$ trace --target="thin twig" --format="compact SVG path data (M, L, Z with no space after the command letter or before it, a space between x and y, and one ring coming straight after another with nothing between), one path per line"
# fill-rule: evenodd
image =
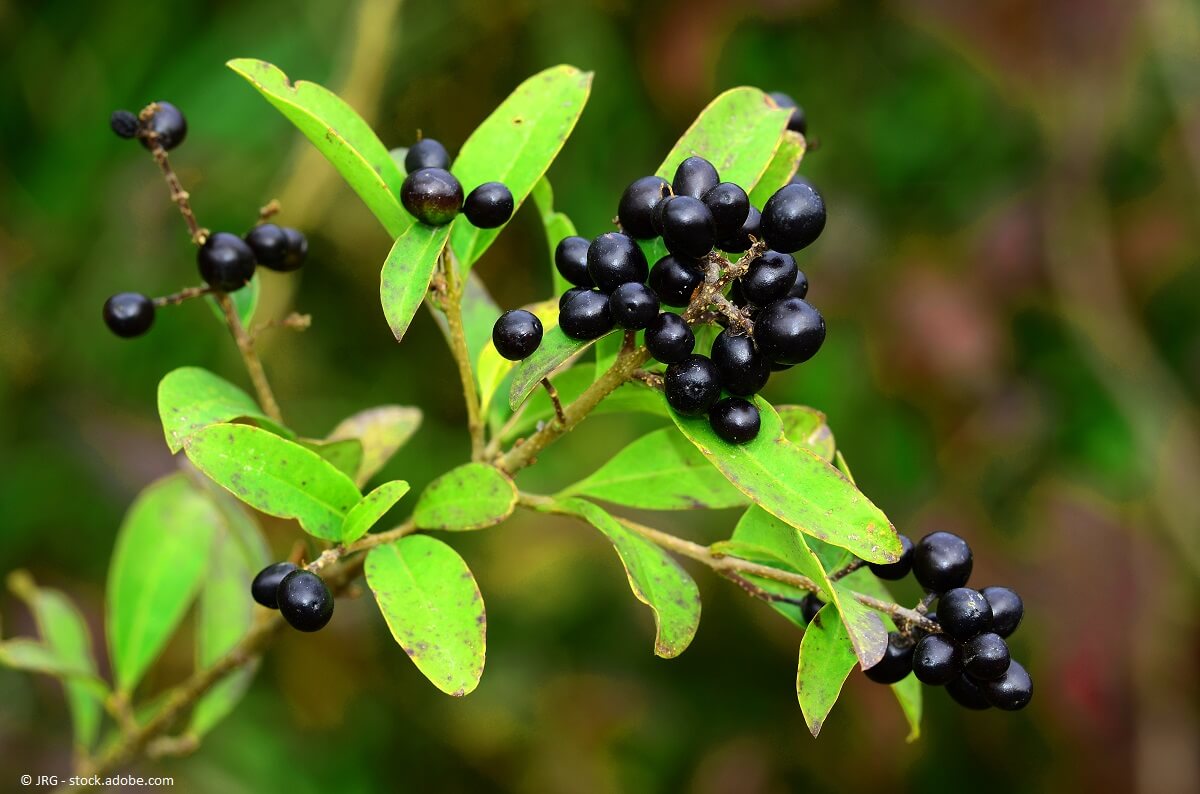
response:
M180 180L170 163L168 153L157 141L157 134L147 130L141 135L149 142L152 156L162 172L170 193L171 200L175 203L187 226L193 243L201 246L209 234L208 230L200 227L190 204L189 193L184 189ZM153 103L141 111L141 116L144 120L148 114L152 116L157 109L157 105Z
M541 384L548 394L554 409L557 420L564 425L567 420L558 393L556 389L548 378L542 378Z
M856 558L838 570L829 575L830 582L839 580L867 565L866 561L859 558Z
M283 417L255 348L253 339L247 332L243 325L231 298L227 293L217 292L216 298L224 313L227 323L236 343L259 399L259 403L270 418L280 424L284 423Z
M449 332L451 351L458 370L467 411L473 461L483 461L485 456L485 428L461 314L462 281L457 272L458 265L452 254L447 253L442 259L442 272L444 280L444 290L440 308L445 316Z
M152 301L155 307L161 307L169 305L177 305L192 299L215 293L215 289L207 285L202 286L188 287L183 289L178 292L155 298Z
M268 203L260 208L258 218L259 224L264 223L280 212L282 208L278 199L271 199Z
M803 606L803 599L771 592L753 583L740 574L730 571L721 571L721 576L735 583L751 596L768 602L785 603L797 606Z
M642 369L639 369L630 374L630 379L638 381L655 390L662 391L664 387L664 377L662 374Z

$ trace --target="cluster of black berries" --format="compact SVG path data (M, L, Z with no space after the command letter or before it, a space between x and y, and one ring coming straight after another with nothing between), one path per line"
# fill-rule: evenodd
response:
M251 582L251 594L255 601L265 607L279 610L287 622L295 629L306 632L316 632L328 623L334 611L334 597L321 577L290 562L280 562L265 567Z
M408 149L404 162L407 175L401 187L401 201L406 210L423 223L432 226L442 226L450 223L461 210L470 223L479 228L489 229L501 226L511 218L515 205L513 195L507 186L500 182L486 182L476 187L465 198L462 186L456 177L450 173L450 157L444 146L432 138L423 138Z
M299 230L261 221L243 237L227 232L218 232L207 235L197 252L197 262L200 275L210 290L228 293L239 290L251 280L258 265L282 272L294 271L302 267L307 255L307 240ZM186 136L187 126L185 117L172 103L161 101L152 104L153 112L140 117L122 109L113 113L110 121L112 129L122 138L137 138L152 150L156 144L166 151L178 146ZM156 301L141 293L123 292L112 296L104 303L103 314L105 323L114 334L126 338L141 336L153 325L156 305L165 305L166 301Z

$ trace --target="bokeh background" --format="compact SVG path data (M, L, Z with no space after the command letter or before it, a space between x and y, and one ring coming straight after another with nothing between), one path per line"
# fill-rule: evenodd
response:
M319 636L287 635L269 654L247 699L192 757L141 763L141 774L174 774L177 790L630 792L939 791L1200 791L1197 620L1200 343L1200 6L1190 0L947 0L737 3L534 0L511 2L78 2L0 3L0 573L20 568L74 596L102 637L103 582L117 524L137 490L174 466L162 442L154 404L156 381L172 367L196 363L243 383L235 349L202 304L164 312L148 337L127 343L104 332L99 306L122 288L162 295L196 280L189 242L146 152L107 131L109 111L169 98L189 115L189 141L173 157L205 226L242 230L271 196L311 239L310 264L297 276L266 275L264 317L311 311L312 330L266 337L266 364L292 423L316 436L359 408L392 401L424 407L425 426L385 473L421 485L468 453L456 377L433 321L421 314L402 347L393 342L377 303L377 277L389 240L328 165L223 61L253 55L340 91L396 147L421 130L455 148L521 78L560 61L596 71L593 95L575 133L550 172L559 205L587 235L606 230L622 186L652 168L701 107L722 89L745 83L790 92L808 109L812 150L802 166L831 207L827 232L801 259L831 334L814 362L771 381L768 397L824 410L861 486L910 536L950 528L975 546L978 584L1011 583L1025 595L1028 617L1014 644L1038 683L1033 706L1019 715L965 712L929 691L924 737L911 746L890 693L854 674L819 740L808 736L793 691L798 632L772 611L700 569L705 614L693 647L673 662L652 657L650 616L632 597L611 548L581 525L519 516L498 529L454 539L483 587L489 610L489 665L478 692L460 701L441 696L410 666L367 601L347 602ZM25 772L66 770L70 725L57 683L0 670L0 790ZM523 209L479 268L502 306L516 306L549 294L546 243L532 208ZM648 427L643 419L594 417L523 478L534 491L569 484ZM650 522L703 541L729 533L737 513L651 516ZM149 681L150 692L186 675L192 659L186 639L174 644ZM5 636L32 632L26 610L6 592L0 601ZM296 537L286 525L267 525L274 548L284 555Z

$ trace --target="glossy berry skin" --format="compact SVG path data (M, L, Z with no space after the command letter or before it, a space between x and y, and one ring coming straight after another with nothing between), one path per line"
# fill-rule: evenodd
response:
M958 643L941 633L926 635L919 640L914 648L913 661L913 673L923 683L934 686L945 685L960 675L960 657Z
M635 180L626 188L619 201L618 219L624 233L638 239L649 239L657 235L653 220L653 215L655 208L665 195L669 194L669 186L665 179L657 176L647 176Z
M706 193L717 186L720 182L719 174L710 161L698 156L691 156L682 161L677 168L672 184L675 195L680 196L688 196L698 200L703 198Z
M650 285L664 305L681 308L688 305L695 290L703 281L703 274L697 264L691 264L689 260L680 258L673 255L668 255L659 259L650 270L648 280Z
M818 352L825 338L826 331L824 319L812 305L799 298L786 298L766 305L755 318L755 338L762 353L771 362L779 364L798 364L808 360Z
M224 292L232 292L242 288L254 275L256 263L253 251L247 243L237 236L226 232L217 232L209 236L197 252L197 261L200 275L209 286Z
M880 662L864 671L869 679L878 683L887 684L894 684L904 679L913 669L912 663L914 650L914 644L897 632L890 632L888 636L888 644L884 655Z
M664 380L664 389L666 398L671 407L678 413L687 416L699 416L708 412L719 399L721 390L720 376L715 366L709 358L698 354L692 354L679 361L668 366Z
M764 205L762 212L761 231L768 246L774 250L791 253L805 248L817 239L825 226L826 212L824 203L819 193L809 185L789 184L778 190Z
M899 538L902 547L902 551L898 561L891 563L870 563L868 567L874 575L881 579L895 581L905 578L911 572L914 549L914 543L905 535L900 533Z
M663 240L668 250L674 255L694 259L698 259L709 253L716 243L716 233L712 214L704 202L690 196L676 196L664 200L661 225Z
M117 136L124 139L130 139L136 136L140 127L140 123L136 115L129 111L125 110L117 110L112 113L110 117L110 127Z
M477 187L466 197L463 207L463 212L469 222L478 228L487 229L496 228L508 222L514 211L514 198L508 187L500 182L486 182Z
M600 291L610 293L622 284L632 282L645 282L648 275L648 267L644 253L633 238L619 232L609 232L594 238L587 251L587 269L592 280Z
M710 190L701 199L712 215L717 239L730 239L737 235L749 215L750 205L749 199L744 189L732 182L722 182Z
M641 282L630 282L621 285L611 293L609 301L611 316L616 324L628 330L639 330L647 327L659 315L659 300L653 291Z
M731 444L744 444L756 438L761 428L761 418L757 406L740 397L726 397L716 402L709 412L710 425L718 437Z
M994 632L984 632L962 643L961 650L963 671L979 682L998 679L1006 672L1010 664L1010 654L1006 641Z
M965 675L958 675L946 684L946 692L960 705L971 710L987 710L991 705L986 698L983 689L975 682Z
M582 287L572 287L564 292L560 297L558 302L560 312L566 305L571 300L577 295L590 290Z
M989 704L1006 711L1015 711L1024 708L1031 700L1033 687L1032 680L1025 668L1018 662L1012 661L1004 674L997 679L981 683L980 687L985 698Z
M824 604L815 594L809 592L802 600L800 607L803 618L806 624L811 623Z
M103 308L103 319L108 328L116 335L123 338L132 338L142 335L152 326L155 315L155 308L151 299L142 293L123 292L114 295L107 299Z
M807 277L804 272L798 270L796 280L792 287L788 290L787 297L794 297L803 299L807 296L809 288L809 283Z
M806 133L807 125L805 112L790 95L783 92L770 92L770 96L780 108L791 109L792 111L787 127L788 130L802 134Z
M1010 636L1018 627L1023 616L1023 603L1019 595L1009 588L998 586L989 586L980 591L988 601L993 614L992 630L1002 638Z
M274 266L267 265L270 269L282 272L288 272L297 270L304 264L308 251L308 244L305 235L296 229L289 227L283 227L283 231L287 241L287 252L282 262Z
M693 331L679 315L669 312L662 312L646 327L645 338L645 345L652 356L657 360L668 365L680 362L692 353L695 345L695 337Z
M992 618L991 608L984 596L976 590L964 587L958 587L945 592L939 599L937 609L940 625L949 636L959 640L964 641L990 629Z
M969 578L973 563L972 553L967 543L959 536L946 532L935 532L927 535L918 543L914 552L913 565L914 576L922 587L932 592L939 593L965 585Z
M590 289L595 285L588 271L588 252L590 244L588 240L579 236L569 236L562 239L556 247L554 257L556 267L560 274L570 283L576 286Z
M426 168L433 168L449 170L451 162L450 157L445 147L437 140L430 138L423 138L412 145L406 153L404 162L406 173L411 173Z
M790 255L771 250L767 250L751 264L745 275L739 279L740 292L749 302L758 306L764 306L772 302L789 296L790 291L796 282L799 271L794 258Z
M185 117L179 109L171 103L164 101L156 101L157 109L151 118L144 123L144 130L148 133L154 133L155 142L166 150L170 150L182 143L186 136L187 130L187 125ZM141 138L143 145L147 148L152 148L149 135Z
M727 391L734 395L747 396L755 394L765 386L770 374L769 362L759 353L751 337L727 328L717 336L712 346L711 357L721 377L722 384Z
M752 244L751 236L755 239L762 239L761 224L761 212L756 208L751 206L746 219L737 233L732 238L719 240L717 247L724 251L731 252L746 252Z
M245 235L244 240L250 247L258 264L274 269L283 262L288 252L288 238L283 229L274 223L264 223L256 226Z
M295 629L306 632L316 632L328 623L334 611L334 598L323 580L317 574L300 569L287 574L281 581L277 590L278 607L285 620Z
M492 339L498 353L504 358L511 361L522 360L532 354L540 345L543 334L542 322L533 314L525 309L509 310L500 316L493 327Z
M463 189L458 180L448 171L442 168L428 167L416 170L408 174L401 186L401 201L405 209L423 223L430 226L442 226L450 223L462 208L464 200Z
M298 569L296 564L284 561L267 566L256 575L251 584L251 593L253 598L258 604L271 609L279 609L277 594L280 583L290 573Z
M614 324L609 305L609 295L593 290L586 290L576 295L560 310L559 325L565 334L573 339L588 340L598 338L613 329Z

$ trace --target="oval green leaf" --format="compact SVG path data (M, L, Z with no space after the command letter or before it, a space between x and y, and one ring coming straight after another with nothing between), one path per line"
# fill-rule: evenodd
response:
M360 488L375 475L415 433L420 426L423 416L419 408L395 405L385 405L359 412L348 417L338 424L326 439L330 441L356 439L362 447L362 457L355 480Z
M408 482L398 480L384 483L363 497L361 501L350 510L344 521L341 541L348 544L359 538L372 528L409 490Z
M380 300L388 323L396 339L401 340L427 293L435 270L449 237L449 226L431 227L417 222L395 240L381 271Z
M430 483L421 495L413 513L413 520L418 528L457 531L482 529L499 523L511 515L516 503L517 491L512 479L494 467L483 463L468 463L451 470Z
M795 174L806 151L806 140L801 134L791 131L785 131L769 164L749 194L751 204L760 209L774 192L788 184Z
M157 394L157 404L168 447L172 453L178 452L193 433L209 425L240 419L249 419L279 435L291 438L292 433L270 419L246 392L205 369L189 366L173 370L160 381Z
M298 439L296 443L317 454L344 474L353 479L357 474L361 465L364 452L361 442L353 437L348 439L332 440Z
M568 216L561 212L555 210L553 189L548 179L544 175L534 187L531 194L540 215L549 248L549 263L554 293L560 295L573 286L559 272L554 260L554 253L559 242L566 237L577 235L576 227Z
M825 414L807 406L784 405L776 407L783 425L784 435L789 441L810 451L827 462L833 462L835 451L835 441L827 422Z
M835 608L827 604L818 613L806 629L801 641L796 684L797 695L806 723L814 737L819 734L828 715L838 698L845 681L857 661L844 625Z

